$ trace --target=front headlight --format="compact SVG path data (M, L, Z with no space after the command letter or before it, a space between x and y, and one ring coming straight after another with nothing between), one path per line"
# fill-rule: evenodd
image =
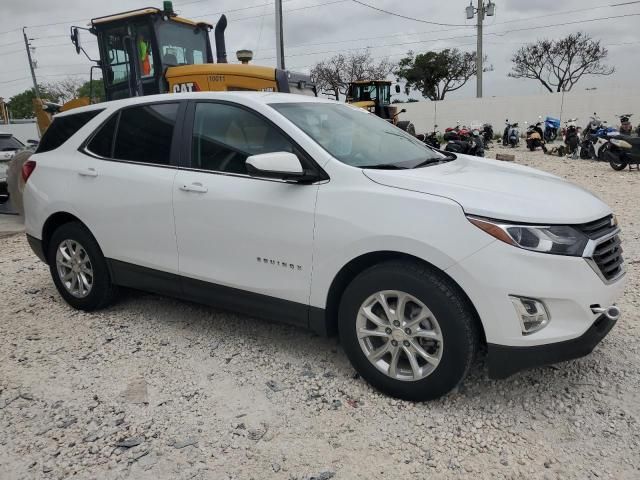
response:
M584 234L572 227L560 225L532 225L512 224L500 221L468 216L470 222L495 238L511 245L521 248L538 252L581 257L589 239Z

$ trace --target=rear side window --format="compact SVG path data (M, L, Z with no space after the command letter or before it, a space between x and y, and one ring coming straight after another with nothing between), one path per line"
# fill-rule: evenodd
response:
M117 128L113 158L117 159L164 165L170 165L170 155L173 132L175 126L179 105L178 103L167 103L165 104L155 104L132 107L121 110L120 117Z
M107 122L103 124L88 144L87 149L91 152L102 157L109 158L113 157L113 141L119 115L119 113L112 116Z
M104 109L99 109L60 117L54 117L52 124L48 127L37 148L36 153L41 153L53 150L57 148L63 144L81 128L102 111Z

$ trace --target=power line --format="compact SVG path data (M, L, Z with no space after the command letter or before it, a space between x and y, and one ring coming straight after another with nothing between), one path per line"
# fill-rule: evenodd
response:
M466 24L451 24L434 22L407 16L396 13L376 7L358 0L351 0L351 1L365 7L387 14L409 20L418 22L423 23L442 26L471 26Z
M399 46L449 40L453 39L475 37L475 34L471 35L463 35L432 39L414 41L391 44L384 44L336 50L332 50L317 52L312 52L293 54L288 55L289 57L315 55L361 50L364 48L374 48L395 46ZM501 36L516 32L562 26L599 21L636 16L640 16L640 13L629 14L577 21L564 23L530 27L526 27L498 32L489 32L484 35ZM255 60L268 60L273 59L276 57L262 57Z
M288 13L296 11L304 10L339 3L343 3L351 0L334 0L328 2L301 7L286 10L282 13ZM271 16L275 15L275 12L270 13L245 17L237 18L233 19L233 21L241 21L256 18L260 18L266 16ZM226 12L216 12L196 16L192 16L189 18L199 18L221 14Z

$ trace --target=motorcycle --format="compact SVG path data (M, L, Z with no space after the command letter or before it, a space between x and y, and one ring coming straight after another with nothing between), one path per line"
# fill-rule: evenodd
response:
M621 134L626 135L631 135L633 131L633 127L630 118L633 114L624 114L620 115L617 116L620 120L620 125L619 130Z
M533 124L528 127L526 133L526 142L527 148L531 151L535 151L536 147L541 147L546 154L546 148L544 144L543 137L544 133L541 127L541 123L538 123L534 125Z
M596 159L602 161L606 159L604 155L610 144L609 139L620 134L620 132L614 127L609 127L606 121L601 121L593 118L588 127L588 132L583 136L583 140L581 146L580 157L584 159Z
M484 157L484 146L479 130L473 130L472 135L466 140L453 139L448 142L445 148L445 151L481 157Z
M482 135L484 144L488 149L489 144L493 143L494 131L492 126L490 123L486 123L482 125Z
M610 144L604 155L605 160L609 161L611 167L616 171L620 171L629 166L630 171L635 163L635 169L640 170L640 137L633 137L625 135L619 135L608 140Z
M576 123L578 119L576 118L565 121L565 127L563 133L564 142L568 150L568 154L572 156L573 159L577 158L579 153L580 147L580 134Z
M552 117L547 116L545 120L545 124L544 133L543 137L545 141L550 142L555 141L558 135L558 131L560 127L560 120Z
M465 125L461 127L459 123L458 124L454 127L450 127L446 129L443 138L448 141L451 140L463 140L470 136L470 132Z
M425 135L423 142L428 146L430 146L436 149L440 149L441 148L441 144L438 138L438 133L436 129L439 125L434 125L434 130L427 135Z

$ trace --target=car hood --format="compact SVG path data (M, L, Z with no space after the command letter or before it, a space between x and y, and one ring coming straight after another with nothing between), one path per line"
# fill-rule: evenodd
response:
M554 175L528 167L487 159L458 154L456 160L441 164L406 170L383 170L369 169L362 171L369 179L379 184L448 198L460 204L467 214L517 222L560 224L575 224L584 223L601 218L611 213L610 208L591 192Z

